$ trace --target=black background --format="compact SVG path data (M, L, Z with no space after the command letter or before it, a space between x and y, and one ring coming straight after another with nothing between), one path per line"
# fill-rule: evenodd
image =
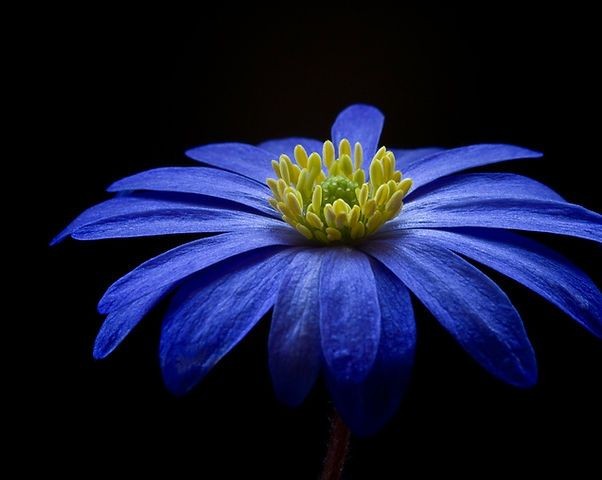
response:
M124 470L190 469L194 478L249 477L314 478L319 470L328 431L329 401L321 383L302 407L293 411L277 404L271 391L265 347L269 322L266 318L188 397L174 398L162 387L157 350L162 308L148 317L109 359L97 363L90 358L93 340L102 320L94 308L107 285L147 258L181 242L184 238L123 240L81 244L71 241L48 251L44 244L81 210L107 197L103 190L113 180L141 170L160 166L189 164L181 152L191 146L220 141L260 142L265 139L296 135L325 138L336 113L352 102L372 103L382 109L387 119L382 139L387 146L453 146L483 142L514 143L546 152L544 161L518 162L487 168L526 174L551 186L570 201L600 211L599 181L594 174L596 126L587 113L594 109L593 34L587 14L503 6L473 9L437 7L391 11L299 11L268 15L231 8L204 14L141 11L134 13L115 11L75 12L77 22L64 18L47 25L47 33L39 41L36 92L41 101L33 127L41 127L45 215L39 244L47 259L42 337L49 335L52 347L38 367L45 382L34 394L42 420L31 435L61 471L76 470L74 459L82 459L89 470ZM423 476L441 469L448 474L540 470L545 466L578 468L596 465L601 428L599 385L602 345L547 302L488 270L503 287L522 314L540 362L540 384L525 392L500 384L477 367L416 302L419 340L413 382L399 413L378 436L354 440L346 478L413 478L406 471L415 468ZM586 241L540 236L599 281L599 249Z

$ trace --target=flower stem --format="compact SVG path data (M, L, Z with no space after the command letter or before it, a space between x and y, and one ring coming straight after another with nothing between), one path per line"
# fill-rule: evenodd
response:
M323 468L320 480L340 480L342 475L349 448L350 440L350 431L341 418L335 409L331 421L331 427L327 453L324 461Z

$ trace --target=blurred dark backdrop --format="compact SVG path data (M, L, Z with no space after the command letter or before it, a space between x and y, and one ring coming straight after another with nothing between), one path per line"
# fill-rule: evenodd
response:
M46 252L44 244L79 212L107 197L103 189L114 180L145 168L189 164L182 152L193 145L222 141L260 142L265 139L294 135L326 138L335 113L352 102L372 103L382 109L387 119L382 141L388 146L453 146L482 142L514 143L546 152L544 161L508 163L491 169L527 174L552 186L569 200L600 211L599 181L593 172L597 156L592 148L596 132L584 115L593 101L592 34L585 22L567 13L505 5L474 9L432 7L391 11L299 11L280 15L229 10L200 14L142 10L133 14L118 11L72 12L79 21L61 20L47 24L48 33L39 43L38 119L43 141L44 229L39 241L47 260L42 336L52 336L52 347L39 368L49 383L35 388L45 423L32 435L62 471L75 470L73 458L84 459L92 470L117 468L118 460L131 470L191 469L195 478L314 478L319 469L328 430L328 399L321 384L302 407L292 411L277 404L271 391L265 351L269 317L187 398L174 398L163 389L156 355L162 309L148 317L107 361L93 362L91 347L102 318L96 313L95 304L109 283L149 257L181 242L183 238L106 241L94 244L69 242ZM506 290L524 318L540 363L540 383L529 392L502 386L479 369L416 302L419 337L414 379L406 399L394 420L376 438L354 441L346 478L408 478L408 468L426 475L442 468L449 474L483 473L482 464L499 471L596 465L593 454L599 451L602 345L541 298L488 271ZM545 239L599 281L600 250L587 242L564 238Z

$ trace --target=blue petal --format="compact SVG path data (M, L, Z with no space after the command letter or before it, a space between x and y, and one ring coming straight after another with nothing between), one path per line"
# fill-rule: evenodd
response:
M247 255L243 258L225 262L200 274L185 285L173 300L163 324L160 347L160 358L165 384L173 393L184 394L202 380L212 367L240 341L273 305L279 286L282 272L294 251L290 249L281 253L264 252Z
M273 229L290 229L283 221L245 212L220 209L181 208L175 209L166 208L147 212L134 213L107 218L81 227L72 233L72 237L79 240L94 240L112 238L126 238L159 235L197 233L213 233L239 231L248 231L252 229L268 228Z
M270 193L268 188L246 178L229 172L212 168L196 167L167 167L142 172L115 182L107 190L113 192L137 190L166 191L195 194L225 199L249 206L269 215L276 216L275 211L268 204Z
M377 262L373 261L372 267L376 281L381 317L381 334L378 352L373 368L365 381L359 384L338 383L331 377L327 378L330 392L338 412L354 434L363 436L375 434L395 414L408 385L413 363L416 340L416 330L413 311L408 290L393 274Z
M291 137L289 138L285 138L266 141L259 144L258 147L259 147L274 154L275 158L282 154L286 154L292 159L294 156L294 148L299 144L303 146L307 153L318 152L321 156L324 143L314 139L299 137Z
M226 258L245 252L267 246L284 245L293 245L298 243L301 237L295 231L277 230L251 230L244 232L228 233L198 240L180 246L151 259L141 265L121 278L110 287L100 301L98 309L102 314L124 306L161 288L167 286Z
M472 194L470 187L466 186L465 191L458 189L457 196L447 195L443 197L434 192L409 201L397 219L385 224L381 230L381 235L394 230L423 228L487 227L552 233L578 237L602 242L602 216L579 206L563 202L537 198L521 197L520 193L497 191L476 196Z
M111 218L124 215L132 215L162 210L212 208L221 207L226 208L236 205L229 202L216 201L212 199L203 199L198 197L193 200L183 195L171 194L139 195L122 196L108 200L92 207L83 212L52 240L51 245L55 245L83 226Z
M362 145L365 159L371 160L377 149L384 122L384 116L379 110L372 106L357 104L349 107L342 111L337 117L332 127L332 138L336 147L343 138L347 138L351 143L352 148L357 141Z
M433 182L423 188L411 192L406 199L406 204L419 199L427 203L443 202L460 197L472 197L517 198L530 198L560 201L565 201L562 197L545 185L533 179L515 174L503 173L476 173L472 174L461 174L443 178Z
M358 383L365 379L373 365L378 349L380 334L380 312L375 282L368 257L361 252L350 248L340 247L332 247L326 251L320 274L320 329L322 349L329 372L337 382Z
M135 301L124 307L112 311L106 318L96 338L93 354L95 359L102 359L109 355L124 339L143 318L171 289L171 284L170 286L159 289Z
M457 148L443 151L412 162L407 166L406 176L412 178L416 189L438 178L467 169L508 160L542 157L542 153L515 146L499 144L483 144Z
M531 289L558 307L598 337L602 337L602 296L598 288L586 274L559 254L534 241L504 231L475 229L468 229L455 232L431 230L416 230L413 235L422 237L430 243L435 243L473 259L504 274Z
M394 153L396 160L397 168L402 170L401 171L405 174L409 166L427 157L445 150L440 147L423 147L425 148L407 149L403 149L391 148L390 150Z
M448 250L427 242L425 238L408 231L404 236L387 242L374 242L366 244L363 248L390 269L419 299L472 357L491 374L510 384L521 387L530 387L536 382L537 370L534 353L519 315L502 290L485 275L466 261Z
M319 325L319 279L324 250L320 248L303 251L297 254L285 270L273 313L269 341L269 363L275 394L280 401L291 406L298 406L310 391L319 373L322 360Z
M186 155L195 160L209 165L236 173L252 179L262 184L265 184L266 178L275 176L271 166L271 160L276 158L272 153L251 145L238 143L221 143L219 144L211 144L194 148L187 151Z

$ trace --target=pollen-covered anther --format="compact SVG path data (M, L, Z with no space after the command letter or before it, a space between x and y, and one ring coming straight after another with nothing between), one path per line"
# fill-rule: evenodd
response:
M394 153L381 146L368 165L369 179L363 169L364 153L360 143L351 144L344 138L337 147L330 140L323 143L322 153L314 152L308 153L300 144L294 148L294 160L284 154L271 162L276 178L266 179L273 196L269 201L270 205L281 214L282 218L306 238L326 244L337 243L354 243L375 232L387 221L398 215L403 205L403 199L413 185L411 179L403 177L397 168Z

